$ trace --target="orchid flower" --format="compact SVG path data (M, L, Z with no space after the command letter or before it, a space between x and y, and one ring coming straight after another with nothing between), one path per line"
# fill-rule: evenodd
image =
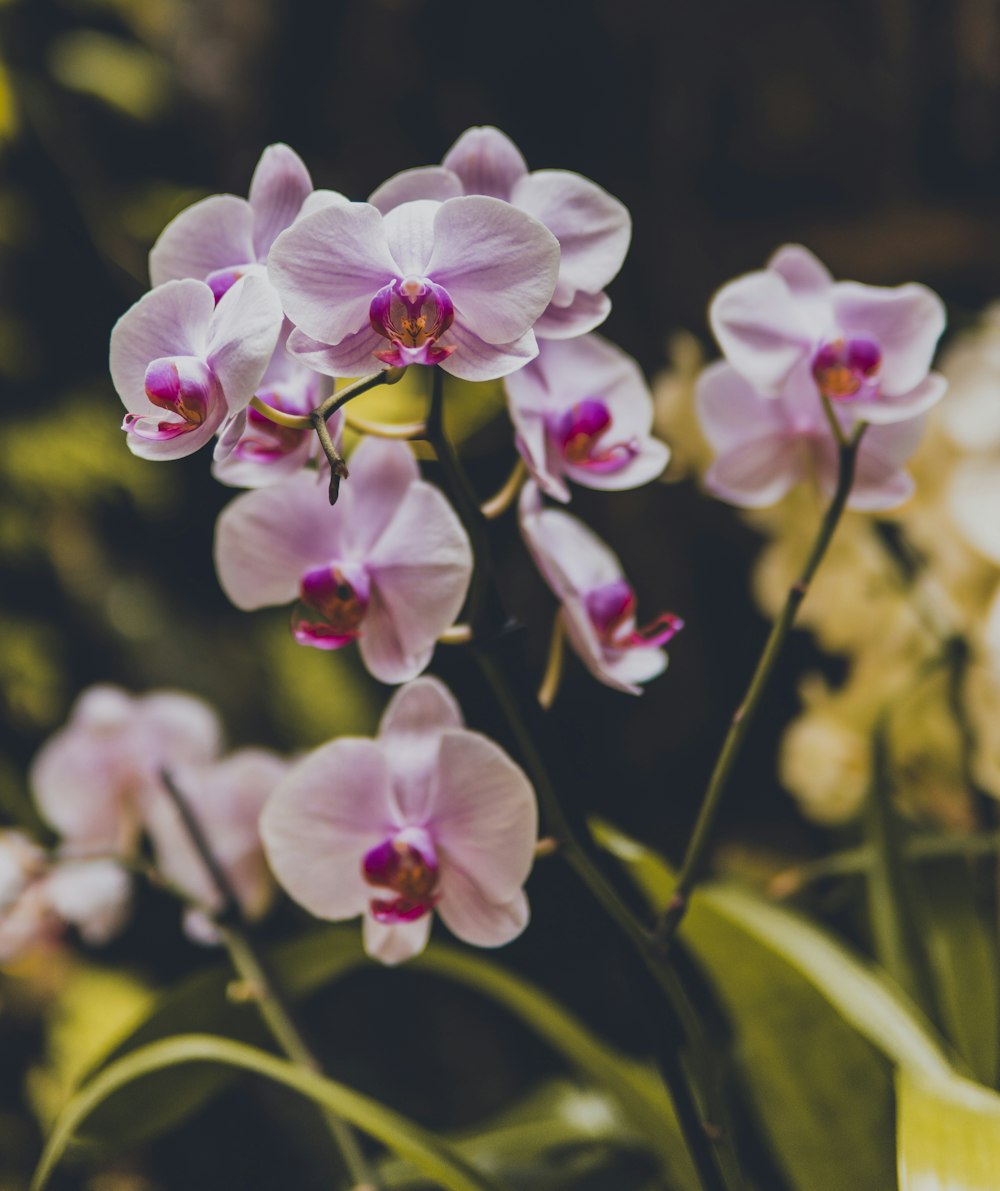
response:
M817 396L808 363L804 362L793 371L778 398L763 397L730 365L720 360L703 371L696 387L696 406L701 428L717 456L704 477L705 487L716 497L742 507L757 508L777 503L791 488L813 474L824 494L830 497L836 486L839 469L838 446ZM903 466L917 449L925 428L926 416L918 415L899 422L870 426L860 443L848 505L860 510L883 510L897 506L910 496L915 485ZM832 407L846 434L850 428L850 415L837 405Z
M171 773L215 859L222 869L246 919L259 919L270 907L274 886L260 843L258 822L263 806L288 769L287 761L263 749L245 748L207 766L176 766ZM185 915L185 929L198 942L214 942L216 935L210 916L221 908L221 896L173 801L163 791L149 801L144 821L153 845L157 868L170 882L200 904L204 910L190 908Z
M386 213L404 203L422 199L442 201L464 195L485 195L506 201L536 218L557 237L561 251L558 280L552 299L533 327L538 338L573 338L592 330L606 319L611 305L603 289L620 271L631 237L631 221L627 208L596 184L578 174L563 170L541 170L528 173L527 163L513 142L502 131L489 126L468 128L450 149L441 166L406 170L389 179L370 196L369 202Z
M567 478L589 488L617 490L636 487L651 481L663 471L670 457L669 447L650 436L654 404L636 361L596 334L569 341L541 340L538 358L505 379L510 413L515 429L517 446L533 478L548 496L566 503L570 498Z
M728 362L764 397L779 398L794 373L806 365L817 400L822 397L860 422L887 423L909 418L932 407L947 388L944 378L929 371L935 348L945 325L945 309L939 297L924 285L912 283L893 288L875 287L853 282L835 282L817 258L800 245L785 245L771 259L765 269L742 276L722 287L709 308L713 331Z
M279 143L266 147L251 178L248 200L229 194L209 196L187 208L166 225L149 254L150 281L155 288L168 281L189 278L207 282L217 300L241 277L254 272L264 277L267 257L275 238L300 216L327 205L346 204L348 199L334 191L314 190L307 168L291 147Z
M100 684L83 693L74 706L67 725L43 746L32 764L29 779L36 804L44 819L64 837L67 845L77 852L102 851L125 855L132 851L140 834L144 809L160 785L160 770L182 764L203 765L215 760L221 745L221 729L216 714L204 701L183 694L160 690L137 698L114 686Z
M619 560L600 538L576 518L561 510L543 508L539 489L530 481L522 490L518 512L522 537L544 578L561 603L560 619L571 645L596 679L612 688L631 694L641 694L640 684L653 679L666 668L668 657L662 648L683 626L682 619L666 611L646 626L636 627L637 599L622 570Z
M109 859L51 859L22 832L11 830L0 831L0 964L10 963L28 951L57 939L68 925L76 927L86 942L98 945L108 941L120 929L128 913L131 891L131 878L120 865Z
M252 407L247 410L246 426L228 455L214 461L212 471L216 479L233 487L256 488L279 482L303 468L317 453L318 440L313 432L279 425ZM255 396L267 405L284 413L306 416L333 392L333 379L309 370L285 347L292 326L286 322L271 360L256 390ZM338 410L326 420L333 441L339 445L344 415Z
M533 789L523 771L492 740L464 728L460 709L446 688L435 679L421 678L401 688L386 707L377 739L341 738L322 746L296 765L273 794L262 815L261 832L267 857L279 882L295 900L317 917L336 921L364 915L364 947L371 956L391 965L411 957L425 948L435 910L455 936L476 946L497 947L521 934L530 916L523 886L531 869L537 832L537 810Z
M216 305L215 295L205 282L190 279L168 282L144 296L118 320L111 334L110 366L113 383L128 412L123 423L132 453L150 459L173 459L191 454L219 433L218 455L230 451L243 428L246 409L272 356L282 323L280 304L271 286L260 276L249 276L236 283Z
M302 472L282 484L241 495L224 510L217 523L215 557L220 583L233 603L245 611L299 600L293 619L293 633L300 644L335 650L357 640L365 666L382 682L399 683L414 677L428 665L438 636L453 623L464 601L472 570L472 551L464 529L440 490L421 480L417 463L406 443L366 438L350 457L351 479L332 508L320 473Z
M333 205L300 220L277 238L269 258L269 275L281 297L285 313L295 326L288 347L313 369L332 375L358 375L380 365L439 364L451 374L473 381L494 379L516 370L538 353L532 327L551 298L559 270L559 246L554 236L534 218L494 198L476 196L402 204L384 216L370 204Z

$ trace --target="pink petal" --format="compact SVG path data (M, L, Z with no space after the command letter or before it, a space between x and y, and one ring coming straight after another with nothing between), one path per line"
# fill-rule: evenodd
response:
M303 573L331 562L340 555L344 518L341 503L331 509L324 482L315 473L301 472L280 485L248 492L236 498L224 509L217 522L215 537L215 564L221 586L234 605L246 611L287 603L296 598Z
M701 430L716 453L730 450L745 442L780 434L788 428L788 420L783 401L765 397L757 393L747 380L729 364L720 359L702 371L697 381L695 393L696 413ZM812 400L820 417L819 398L813 385Z
M168 283L146 294L117 321L111 333L110 350L110 367L113 383L127 410L135 414L148 414L152 408L145 391L145 371L152 361L163 357L182 356L203 357L207 341L207 329L215 309L215 298L210 288L201 281L182 280Z
M435 166L405 170L393 176L375 190L367 201L385 214L404 203L427 199L442 202L450 198L461 196L464 192L462 183L451 170Z
M524 334L547 307L553 293L559 269L559 244L553 235L532 217L497 199L475 196L450 199L437 208L434 247L426 273L447 290L456 307L456 320L490 344L506 344Z
M593 295L603 289L618 273L626 255L631 237L631 220L626 207L598 185L576 173L559 170L541 170L521 178L514 188L510 201L543 223L558 239L560 246L559 286L567 288L568 296L580 291Z
M533 329L539 339L571 339L593 330L604 322L611 310L611 301L605 293L586 293L579 290L568 305L558 306L552 301L536 322Z
M403 442L367 437L362 440L352 453L349 460L350 477L347 482L357 499L358 512L344 524L343 534L344 548L358 554L367 554L408 500L411 489L420 479L420 471L412 450Z
M543 415L532 410L523 410L515 403L509 401L508 408L515 432L515 445L527 467L531 477L544 494L563 503L568 503L572 495L562 477L562 460L550 445Z
M808 456L804 442L800 437L788 434L776 434L749 440L720 453L704 475L705 489L718 498L740 507L761 508L774 504L806 476Z
M521 368L538 355L538 346L533 332L529 330L517 339L508 344L494 344L486 342L467 327L454 323L439 340L442 346L455 346L456 350L438 365L445 371L466 381L482 381L499 379Z
M471 545L459 519L439 489L419 481L413 484L392 520L371 549L367 560L370 573L405 651L409 654L419 654L431 648L439 635L453 624L465 601L473 566Z
M254 215L253 239L256 259L264 262L277 235L292 224L300 212L303 202L313 189L311 177L300 157L287 144L277 143L266 147L255 169L249 188L249 203Z
M323 344L297 329L293 331L288 340L288 350L306 366L318 372L335 377L359 376L384 369L389 367L374 354L387 348L387 340L367 325L355 333L347 336L335 346Z
M938 341L946 323L945 308L939 297L925 286L913 282L894 288L868 286L853 282L840 282L833 287L833 304L838 325L843 332L869 335L877 341L882 352L881 386L883 394L893 396L905 394L919 386L927 377Z
M45 882L45 893L52 910L65 921L77 927L86 942L97 945L106 943L122 928L130 909L132 882L130 875L117 862L106 860L63 860L56 865Z
M424 276L433 251L435 234L435 217L441 204L427 199L403 204L392 209L384 217L384 228L390 251L398 267L397 276Z
M519 508L520 526L526 544L534 560L557 598L588 591L621 578L622 570L619 560L600 538L575 517L560 510L543 508L536 488L529 482L522 491Z
M528 172L526 162L513 142L499 130L491 126L476 126L465 131L447 153L442 163L443 167L455 173L462 182L466 194L492 196L499 199L509 199L515 183Z
M579 485L596 490L613 491L630 490L649 483L661 475L669 462L671 453L669 447L661 441L650 437L640 442L637 453L627 464L616 471L603 472L569 464L565 464L565 475ZM616 436L612 430L609 437L613 441Z
M432 736L436 740L445 729L463 727L464 723L459 705L449 690L440 680L429 676L417 679L396 692L383 713L378 732L380 741L393 748L403 748L412 737Z
M330 205L299 220L277 238L268 259L268 271L289 319L311 337L325 344L336 344L367 326L370 303L378 289L398 277L398 268L390 252L381 214L369 204Z
M429 938L432 922L432 914L427 914L413 921L388 925L376 921L370 914L366 914L363 921L363 940L366 953L372 958L391 966L412 958L424 950Z
M876 424L886 425L910 419L927 411L940 401L947 389L948 381L939 373L930 373L926 378L912 389L895 396L880 395L869 402L858 403L851 411L857 419Z
M517 895L532 868L538 825L537 806L533 787L525 774L497 744L480 734L455 728L442 734L438 757L437 780L432 809L432 829L441 857L442 883L448 870L457 865L488 903L505 904Z
M415 679L428 665L433 654L433 643L414 655L404 647L394 618L383 601L378 587L373 585L361 635L358 639L359 651L365 666L376 679L392 686Z
M99 850L116 851L121 844L123 758L118 739L103 739L94 733L71 727L51 738L36 756L31 768L29 779L35 802L44 819L63 836L81 846Z
M182 458L192 454L210 442L223 423L226 413L225 407L221 399L210 407L206 420L195 428L171 438L144 438L136 431L143 428L150 432L156 433L164 420L158 412L133 424L133 428L126 438L127 447L136 456L149 460L169 460Z
M294 899L317 917L335 920L350 918L364 911L371 892L363 877L361 866L365 853L383 841L401 822L392 793L389 767L379 746L371 740L342 738L321 747L294 766L272 795L260 819L261 836L267 858L278 881Z
M217 305L209 326L206 360L222 387L230 413L245 409L254 393L272 357L283 322L281 306L276 292L263 275L248 275L235 283L224 295Z
M299 219L330 206L350 205L351 200L341 193L327 189L319 188L311 192L304 200L298 215Z
M796 365L811 355L813 342L805 311L796 301L785 280L772 271L760 271L740 277L724 286L713 298L709 312L712 329L727 360L762 396L777 397Z
M150 740L145 746L151 767L178 762L201 764L213 761L221 750L223 742L222 729L218 714L208 703L191 695L169 691L156 691L141 697L136 701L136 710L141 730Z
M826 335L832 328L832 306L831 302L833 279L828 271L818 258L802 245L788 244L777 250L768 262L767 269L783 278L796 302L804 312L806 320L816 338Z
M149 267L152 286L157 287L170 280L191 278L203 281L215 270L257 262L258 258L254 245L254 216L250 205L246 200L233 195L215 195L199 201L180 213L164 228L150 252Z
M442 920L452 933L464 942L481 947L497 947L507 944L523 932L528 923L530 916L526 895L521 890L506 904L496 905L483 899L473 882L458 870L450 869L443 874L441 902L436 908Z

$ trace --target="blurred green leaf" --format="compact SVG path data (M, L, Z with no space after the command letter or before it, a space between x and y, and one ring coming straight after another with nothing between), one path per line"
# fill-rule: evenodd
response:
M169 73L164 62L144 47L94 30L80 29L64 33L51 47L49 65L53 78L66 88L93 96L131 118L146 122L156 119L168 108L171 90Z
M958 1076L932 1076L901 1068L897 1076L897 1134L899 1191L994 1191L1000 1183L1000 1095Z
M61 1113L48 1140L31 1185L31 1191L42 1191L80 1127L100 1105L125 1088L131 1092L134 1082L161 1070L194 1063L219 1064L257 1074L282 1084L330 1110L407 1159L447 1191L496 1191L496 1185L428 1132L374 1100L336 1082L260 1050L229 1039L197 1034L178 1035L138 1049L104 1068L70 1100Z
M972 1075L986 1086L995 1086L1000 1058L998 1023L1000 1016L996 939L987 926L977 899L973 869L963 858L954 858L925 865L920 875L926 933L925 942L931 962L947 1034Z

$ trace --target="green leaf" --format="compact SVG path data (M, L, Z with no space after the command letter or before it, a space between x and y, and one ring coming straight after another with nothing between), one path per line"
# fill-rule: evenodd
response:
M898 1177L900 1191L995 1191L1000 1175L1000 1095L959 1076L931 1076L901 1068L897 1076L897 1126Z
M705 885L696 891L682 929L683 941L705 968L734 1029L736 1055L750 1096L777 1161L792 1186L802 1191L841 1191L846 1186L881 1188L893 1185L891 1068L883 1053L902 1052L937 1072L948 1068L935 1043L913 1024L892 990L837 943L805 921L738 889ZM656 910L667 904L673 890L674 874L660 857L603 822L591 826L597 841L620 860ZM859 1038L859 1021L869 1019Z
M950 858L922 866L921 889L925 906L926 943L938 992L945 1030L971 1074L986 1086L995 1086L1000 1062L1000 1040L997 1033L1000 1016L996 939L986 924L977 900L975 876L969 864L961 858Z
M244 1044L208 1035L180 1035L142 1048L108 1066L74 1096L63 1110L48 1140L31 1185L31 1191L42 1191L76 1132L99 1105L143 1076L174 1066L195 1063L221 1064L251 1072L282 1084L331 1111L384 1144L449 1191L498 1191L495 1182L478 1172L442 1142L397 1113L343 1085Z

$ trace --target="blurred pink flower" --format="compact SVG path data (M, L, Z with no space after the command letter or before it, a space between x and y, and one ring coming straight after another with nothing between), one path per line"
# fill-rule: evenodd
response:
M0 964L10 963L29 951L58 939L68 925L75 927L86 942L99 945L108 941L123 925L129 909L131 890L131 877L120 865L109 859L51 859L21 831L0 830Z
M300 643L333 650L357 640L365 666L382 682L399 683L414 677L428 665L438 636L453 623L464 601L472 570L472 551L463 527L440 490L421 480L416 460L405 443L366 438L350 457L351 478L332 509L321 473L303 471L282 484L241 495L225 509L217 522L215 556L220 583L233 603L245 611L300 600L293 618L293 632Z
M387 213L401 204L422 199L444 201L461 195L484 195L503 200L537 218L558 238L560 249L558 281L549 304L533 326L537 338L572 338L592 330L606 319L611 305L603 289L620 271L631 237L631 221L627 208L595 183L576 173L563 170L528 171L526 161L512 141L497 128L474 126L462 134L446 155L441 166L410 169L393 176L370 196L370 203Z
M763 397L777 398L800 365L807 365L814 391L859 420L886 424L908 418L929 409L942 397L947 384L942 376L929 372L936 345L946 323L945 309L939 297L924 285L909 283L895 288L875 287L854 282L834 282L825 267L804 246L786 245L775 253L765 269L736 278L717 293L710 306L711 327L727 360Z
M641 694L640 684L657 676L667 667L667 656L662 647L684 626L681 618L664 612L648 625L636 627L636 595L624 576L619 560L600 538L576 518L561 510L543 508L538 488L529 482L522 491L519 510L521 534L544 578L561 603L560 618L572 646L596 679L627 694Z
M615 490L637 487L650 481L662 472L670 458L669 447L651 436L653 417L652 397L635 360L596 334L566 341L542 340L538 357L504 381L518 448L537 484L548 496L564 502L571 499L567 479L591 488Z
M531 869L537 831L537 811L533 789L523 771L490 739L464 728L459 707L439 681L423 677L403 687L388 704L377 739L342 738L319 748L292 769L263 811L261 831L268 858L278 880L291 896L317 917L338 921L364 915L364 944L370 956L393 965L418 953L426 946L434 910L457 937L476 946L497 947L519 935L528 922L528 904L522 888Z
M265 262L276 236L300 216L327 205L346 204L347 198L333 191L314 191L307 168L291 147L279 143L266 147L251 178L248 200L229 194L210 196L188 207L167 224L151 250L149 260L151 284L156 287L168 281L189 278L207 282L217 300L241 277L253 272L266 277Z
M221 745L221 729L215 712L202 700L176 692L160 691L137 697L109 684L87 689L74 705L67 725L47 741L34 759L28 779L41 816L64 837L64 846L78 852L130 853L140 835L145 807L160 786L159 770L185 764L202 765L215 760Z
M813 475L826 496L832 495L839 472L838 448L817 395L807 362L803 362L791 374L778 398L762 397L731 365L719 360L702 373L696 386L696 407L701 428L717 456L704 477L705 487L716 497L742 507L757 508L775 504L795 485ZM909 498L915 485L903 467L919 446L927 419L919 415L895 423L869 426L861 442L848 504L851 508L874 511L892 508ZM852 418L838 405L833 410L847 432Z
M552 296L559 268L559 246L554 236L534 218L494 198L477 196L405 203L384 216L369 203L331 206L305 217L279 236L269 256L269 274L296 329L288 345L308 366L331 375L358 375L380 365L440 364L446 371L469 380L492 380L516 370L538 353L532 327Z
M270 906L274 888L261 846L258 821L265 802L288 770L289 763L278 755L261 749L246 748L207 766L178 765L171 769L171 776L236 896L244 916L252 921L262 916ZM216 938L211 916L221 908L221 896L187 830L173 801L162 791L147 804L145 819L158 871L205 909L189 908L185 916L186 929L197 941L208 942Z
M212 291L204 282L189 279L169 282L145 295L118 320L111 334L110 366L113 383L128 412L123 423L132 452L148 459L171 459L190 455L219 433L218 456L230 451L243 428L246 408L268 366L283 322L279 302L271 286L260 276L248 276L232 287L217 304Z

